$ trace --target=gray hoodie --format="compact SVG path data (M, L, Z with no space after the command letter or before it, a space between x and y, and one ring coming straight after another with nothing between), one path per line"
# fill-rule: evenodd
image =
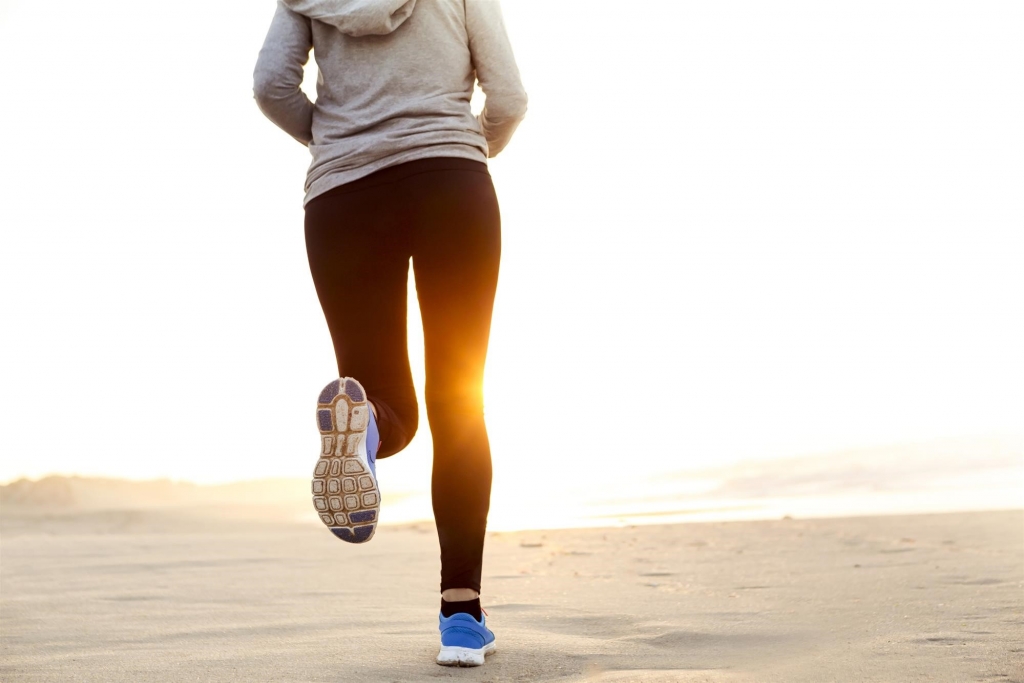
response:
M254 93L258 106L269 119L309 148L313 159L307 175L305 203L330 189L394 164L430 157L458 157L483 161L500 153L526 112L527 99L506 33L498 0L280 0L255 68ZM311 47L319 70L316 104L312 103L299 88ZM478 117L471 114L470 101L476 80L485 94L485 107Z

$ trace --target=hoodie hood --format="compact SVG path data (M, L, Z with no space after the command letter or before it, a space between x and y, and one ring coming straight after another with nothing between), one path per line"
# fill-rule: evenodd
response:
M345 34L352 36L377 35L385 35L395 31L412 13L417 0L279 0L287 8L306 17L332 25Z

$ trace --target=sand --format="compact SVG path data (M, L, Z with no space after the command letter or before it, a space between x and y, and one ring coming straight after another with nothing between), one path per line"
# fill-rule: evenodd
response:
M498 651L482 669L447 669L435 665L438 560L434 531L428 524L382 528L367 546L347 546L313 523L283 523L217 511L86 511L76 515L23 513L7 505L0 540L0 679L6 681L483 681L1024 681L1024 511L833 519L708 523L491 534L487 545L484 603L498 637Z

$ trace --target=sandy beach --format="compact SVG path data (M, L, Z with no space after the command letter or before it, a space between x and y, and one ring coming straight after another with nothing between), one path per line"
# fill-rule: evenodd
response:
M1 578L2 681L423 681L441 679L491 681L1024 681L1024 513L1018 511L805 520L700 523L620 528L492 533L488 539L483 596L499 649L483 668L451 670L435 666L438 561L434 531L428 524L383 528L367 546L344 545L310 522L281 523L227 509L82 511L79 515L23 512L8 505L3 513Z

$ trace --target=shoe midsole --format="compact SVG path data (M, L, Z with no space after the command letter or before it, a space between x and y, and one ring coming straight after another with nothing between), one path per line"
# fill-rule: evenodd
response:
M461 654L484 655L489 654L495 650L495 644L493 641L480 648L471 648L459 646L448 646L442 645L439 654L450 654L457 655Z

